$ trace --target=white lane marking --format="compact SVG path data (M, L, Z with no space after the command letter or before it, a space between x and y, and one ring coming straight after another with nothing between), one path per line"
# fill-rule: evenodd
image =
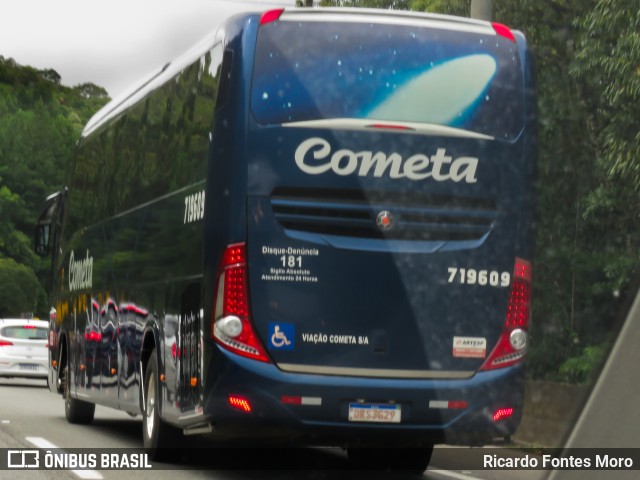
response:
M434 470L430 469L426 472L434 473L459 480L484 480L480 478L446 470Z
M26 437L27 441L37 447L43 449L60 449L60 448L47 440L41 437ZM75 475L82 479L91 480L100 480L104 477L99 473L93 470L71 470Z
M10 424L10 420L4 420L4 419L0 422L3 424Z

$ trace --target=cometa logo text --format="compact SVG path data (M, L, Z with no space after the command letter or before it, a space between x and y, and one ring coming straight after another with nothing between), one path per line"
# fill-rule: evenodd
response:
M71 251L69 265L69 290L72 291L84 289L92 287L93 257L89 257L89 252L87 249L85 258L81 260L76 261L74 251Z
M431 178L438 182L450 180L456 182L477 183L476 172L478 162L478 157L461 157L454 159L446 154L446 149L439 147L434 155L415 154L405 159L398 153L394 152L387 154L383 152L363 151L357 152L347 149L342 149L332 152L329 142L321 138L313 137L302 142L295 151L295 161L298 167L307 174L316 175L330 171L341 176L351 175L380 177L387 175L393 179L405 178L416 181Z

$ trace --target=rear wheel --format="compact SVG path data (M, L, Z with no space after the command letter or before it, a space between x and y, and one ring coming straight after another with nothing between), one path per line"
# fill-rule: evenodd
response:
M65 365L63 372L62 385L63 383L63 394L65 402L65 415L69 423L74 424L89 424L93 421L95 410L95 404L79 400L71 397L69 383L68 367Z
M158 369L156 354L155 349L151 354L145 374L144 389L143 422L143 440L144 448L148 449L152 460L161 461L171 461L175 460L179 457L180 447L180 442L182 435L179 430L167 424L160 418L159 411L159 405L160 393Z
M433 452L433 446L417 448L348 448L347 451L350 463L357 469L370 470L372 469L379 470L403 471L408 473L421 474L427 469Z

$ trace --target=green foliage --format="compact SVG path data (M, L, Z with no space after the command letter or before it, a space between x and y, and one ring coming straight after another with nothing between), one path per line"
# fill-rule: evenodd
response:
M35 277L34 271L46 282L44 273L49 271L47 260L40 259L33 251L33 230L40 206L47 195L62 188L69 160L73 157L76 142L83 126L93 113L108 101L107 92L102 88L89 83L70 88L60 84L60 77L53 69L39 70L18 65L14 60L0 57L0 219L0 260L11 259L19 266L4 267L26 279L24 269L28 269ZM0 301L0 308L5 309L7 315L16 315L22 312L33 311L39 304L44 310L38 313L47 313L46 302L36 303L27 308L23 297L16 296L16 302ZM43 291L42 285L38 291L31 287L30 298L39 298ZM7 305L22 309L9 311ZM12 287L6 287L5 292L14 291Z
M13 317L19 316L21 313L44 312L48 310L46 306L46 296L43 288L33 270L25 265L22 265L9 258L0 258L0 291L0 318Z
M568 359L559 367L559 376L558 380L563 382L581 384L595 380L596 374L600 369L607 357L609 346L606 342L598 345L586 347L582 351L580 355Z
M107 91L103 88L92 83L86 83L69 87L60 84L60 75L53 69L38 70L31 67L18 65L13 59L6 59L0 55L0 115L11 114L21 110L32 111L39 109L47 112L49 116L53 118L60 116L67 118L76 113L80 121L74 133L79 134L82 127L96 111L104 105L109 99Z
M589 118L590 135L596 139L598 162L612 178L623 181L622 185L640 194L640 130L637 125L640 113L640 10L636 2L629 0L599 0L591 10L577 20L576 25L580 30L576 44L576 58L571 67L572 76L584 82L590 105Z
M410 5L411 10L425 12L429 12L461 16L468 16L470 9L470 0L411 0Z

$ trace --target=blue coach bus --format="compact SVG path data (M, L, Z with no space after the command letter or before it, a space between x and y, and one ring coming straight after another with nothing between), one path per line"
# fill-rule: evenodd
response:
M462 18L377 10L323 9L281 9L235 16L194 49L172 63L125 98L109 104L86 125L64 190L47 198L36 231L36 250L53 256L50 331L50 386L64 396L66 417L72 423L91 423L96 403L143 416L143 445L158 456L185 434L211 433L223 437L283 439L347 447L350 457L366 464L384 461L386 467L426 469L434 443L473 444L514 433L521 417L531 295L533 190L536 157L535 116L531 57L524 36L502 25ZM397 446L396 454L379 455L379 447Z

